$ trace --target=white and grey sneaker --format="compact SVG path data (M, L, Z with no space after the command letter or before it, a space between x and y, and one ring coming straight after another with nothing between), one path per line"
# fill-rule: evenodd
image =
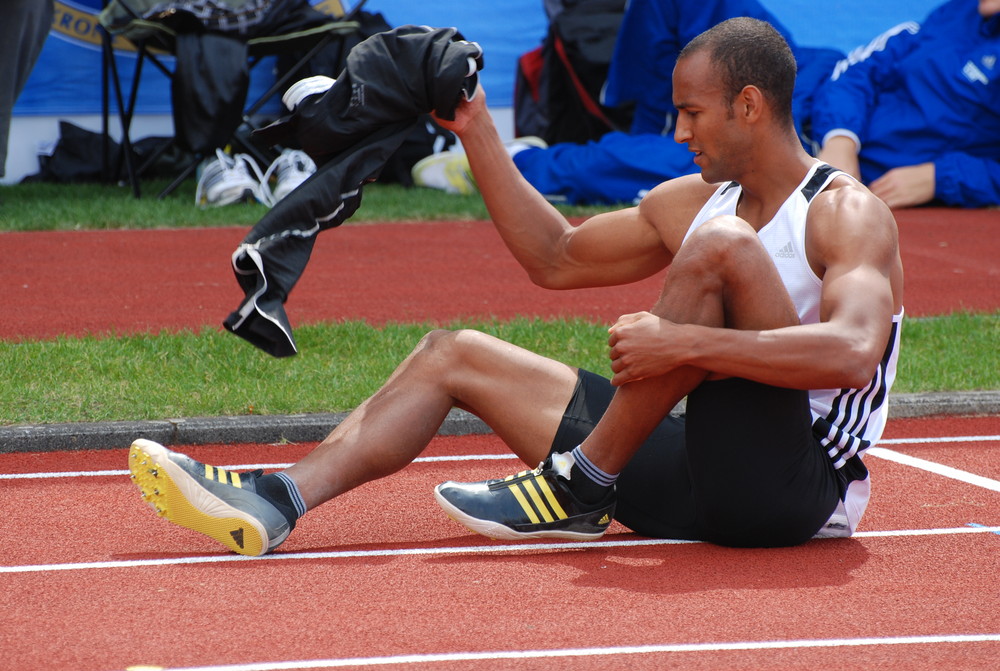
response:
M277 203L316 172L317 168L313 160L303 150L285 149L272 163L265 172L261 181L262 185L269 186L272 176L275 180L275 186L271 191L271 204Z
M239 202L248 202L255 200L269 205L269 196L261 190L262 174L253 158L245 154L228 155L220 149L216 149L216 158L204 160L198 168L198 179L195 198L196 206L221 206Z
M128 460L131 480L139 487L143 498L158 515L173 523L208 536L240 555L259 556L270 552L286 539L292 527L288 520L272 503L256 493L255 480L262 472L240 474L198 462L185 455L172 451L153 441L138 438L131 446Z

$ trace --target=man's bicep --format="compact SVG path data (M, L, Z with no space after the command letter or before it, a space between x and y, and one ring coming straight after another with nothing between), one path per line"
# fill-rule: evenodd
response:
M846 334L865 348L883 346L897 305L894 284L901 290L901 278L898 260L898 240L894 222L888 209L865 189L845 188L831 194L817 214L815 244L823 265L822 282L821 320L835 322L851 330Z
M821 321L829 321L840 318L850 319L855 322L891 322L894 304L890 277L881 269L869 264L858 264L850 267L836 266L828 268L824 278L821 306Z

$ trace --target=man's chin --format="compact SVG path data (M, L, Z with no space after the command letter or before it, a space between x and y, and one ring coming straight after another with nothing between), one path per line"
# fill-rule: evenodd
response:
M716 184L727 180L721 178L713 172L709 170L702 169L700 174L704 182L708 184Z

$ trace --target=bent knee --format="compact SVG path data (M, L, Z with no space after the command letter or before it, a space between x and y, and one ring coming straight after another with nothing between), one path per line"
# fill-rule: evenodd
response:
M719 215L706 221L691 233L687 242L692 242L704 245L719 245L736 244L757 240L757 232L747 221L735 215Z
M682 246L677 255L682 262L686 256L689 261L703 264L709 267L718 267L734 261L742 262L746 260L746 254L765 251L755 229L748 222L734 215L721 215L708 220L691 233Z
M470 352L474 352L483 348L486 339L491 338L484 333L470 329L460 329L456 330L440 329L434 329L424 335L416 347L414 353L422 358L431 358L453 364L468 356Z

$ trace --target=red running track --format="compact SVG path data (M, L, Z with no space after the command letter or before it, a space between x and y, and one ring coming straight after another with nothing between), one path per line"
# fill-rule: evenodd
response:
M875 483L872 503L857 537L775 550L733 550L705 544L648 543L616 526L603 542L577 547L548 544L507 547L468 533L440 513L429 492L440 480L489 478L519 468L515 461L478 458L421 462L310 513L276 555L256 560L238 559L201 537L154 518L124 475L125 450L0 455L0 581L0 668L99 670L152 667L229 669L349 668L464 669L753 669L758 671L836 668L993 670L1000 655L1000 614L996 581L1000 536L1000 420L984 417L890 421L884 454L867 459ZM4 340L217 327L241 298L227 266L242 229L178 231L2 234L5 263L0 265L0 336ZM653 303L661 278L619 289L548 293L529 284L487 223L351 225L326 233L288 307L294 324L339 319L447 321L457 317L582 316L606 321ZM899 213L909 315L998 309L998 213L916 210ZM193 457L222 465L283 464L299 459L312 445L192 446ZM504 455L505 449L493 435L435 439L428 457ZM899 453L924 460L900 464Z
M0 455L0 531L6 541L0 550L0 643L4 669L98 671L145 666L210 669L347 668L464 669L741 669L767 671L827 668L993 670L1000 655L1000 613L996 580L1000 549L1000 440L996 418L891 421L883 448L975 476L967 481L873 455L867 459L874 483L873 499L858 535L851 539L817 540L789 549L735 550L704 544L643 543L643 539L615 526L602 542L573 546L555 543L502 544L470 534L446 517L432 500L431 487L445 479L479 479L517 470L515 460L422 461L387 479L372 483L310 513L276 554L252 561L229 554L210 540L157 519L141 500L124 471L126 450ZM313 445L190 447L193 457L224 465L280 464L297 459ZM425 456L442 458L506 453L495 436L435 439Z
M554 292L532 285L490 225L484 222L347 225L321 234L306 272L290 297L287 309L293 325L337 320L448 322L459 318L579 316L611 323L621 314L649 308L658 296L663 274L631 286ZM4 260L0 267L0 340L51 338L61 335L131 333L216 327L243 299L229 266L229 257L244 235L245 229L219 229L21 233L0 234ZM981 210L917 209L897 212L906 278L906 309L909 316L927 316L960 310L992 311L1000 307L1000 211Z

